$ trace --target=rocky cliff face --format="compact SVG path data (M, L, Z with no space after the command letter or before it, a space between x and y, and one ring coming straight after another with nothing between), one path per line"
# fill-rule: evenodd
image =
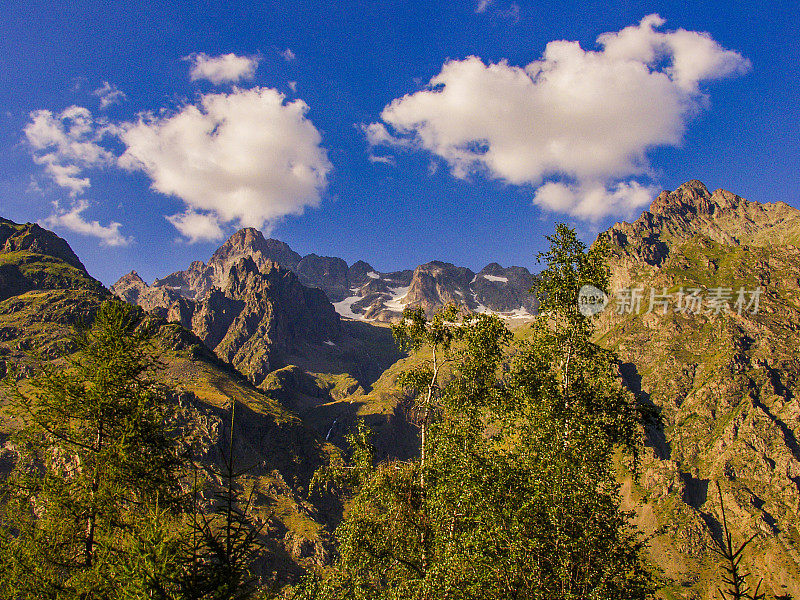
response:
M300 260L294 268L299 278L306 286L321 288L332 302L337 302L348 296L349 284L349 272L347 264L344 260L334 257L321 257L314 254L310 254Z
M423 308L428 314L443 305L454 303L464 305L469 309L474 310L477 306L470 285L476 276L470 269L436 261L418 266L414 271L409 289L404 298L406 305Z
M293 272L261 256L261 266L250 255L244 255L229 266L226 279L219 287L214 285L201 294L197 289L192 300L180 294L178 289L159 285L147 286L135 272L122 277L111 289L121 298L172 321L178 322L195 333L209 349L247 375L255 385L260 385L269 371L286 366L306 347L335 344L341 337L341 326L339 317L321 289L304 287ZM224 252L227 258L234 252Z
M647 531L657 534L652 543L652 557L675 582L668 590L674 597L715 598L719 570L710 548L721 532L721 509L715 485L719 481L735 543L756 536L745 552L743 564L775 594L800 595L800 532L796 518L800 507L800 405L797 394L800 383L800 356L797 349L800 332L800 251L792 244L800 234L800 212L782 203L761 205L719 189L712 194L700 183L692 180L673 192L663 192L636 222L617 224L600 237L612 244L612 290L618 293L598 319L600 344L616 349L623 361L622 376L653 414L646 431L648 444L639 481L627 477L623 489L628 506L636 508L638 523ZM632 300L631 289L640 289L641 305Z
M175 302L176 294L190 300L202 299L214 288L222 289L234 264L246 257L251 258L259 270L265 270L271 262L295 273L304 286L322 289L341 316L356 320L388 323L396 321L406 306L419 306L430 312L449 302L454 302L472 311L496 313L507 319L522 320L531 318L536 309L535 296L529 292L536 279L523 267L504 268L494 262L477 274L466 268L436 261L408 270L386 273L379 272L363 261L358 261L349 267L341 258L320 256L313 254L302 257L284 243L273 239L266 239L256 230L249 228L236 232L213 254L208 263L196 261L187 269L156 280L149 287L134 274L125 275L111 288L117 295L151 310L156 310L171 318L178 318L179 310L170 308Z
M269 262L262 271L250 257L244 257L231 267L227 281L221 289L214 288L202 298L195 301L185 326L193 331L221 358L249 376L255 385L260 385L269 371L288 364L289 357L298 352L303 344L321 345L339 340L341 332L339 317L321 290L303 286L292 272Z

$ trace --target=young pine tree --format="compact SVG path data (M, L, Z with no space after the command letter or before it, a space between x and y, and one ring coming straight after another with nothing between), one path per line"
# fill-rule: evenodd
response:
M156 361L148 332L140 324L140 311L120 302L110 301L103 303L91 328L76 337L77 352L57 364L44 364L32 379L17 381L9 375L5 389L20 426L13 437L19 457L12 472L2 484L0 534L3 538L0 575L0 596L7 598L111 598L121 584L118 578L127 550L125 546L152 506L170 509L182 501L179 479L183 464L172 407L165 390L152 377Z

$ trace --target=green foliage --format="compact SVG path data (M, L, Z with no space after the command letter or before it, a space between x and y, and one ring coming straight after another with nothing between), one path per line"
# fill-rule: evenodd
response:
M392 461L373 466L367 430L362 425L350 439L352 460L339 462L320 474L347 490L350 501L344 521L336 531L340 557L324 581L313 580L302 592L308 598L536 598L551 600L632 600L652 597L655 579L642 560L643 541L627 526L627 515L619 511L611 455L617 447L635 450L638 438L638 412L617 379L615 356L590 343L591 322L578 311L577 290L587 282L603 290L609 276L598 247L587 252L570 229L560 225L546 254L541 287L543 312L528 339L512 344L513 336L499 319L486 315L463 315L452 305L427 320L422 310L408 310L393 332L403 348L430 353L430 359L405 372L399 380L406 388L420 432L420 459L408 462Z
M135 517L135 525L123 540L122 546L126 548L126 552L120 555L112 576L119 586L115 596L121 600L141 600L155 598L166 600L184 598L182 582L186 579L185 552L185 528L181 519L168 510L156 505L143 507Z
M12 563L0 579L8 594L23 597L101 597L109 594L113 579L112 565L121 555L121 539L136 528L136 508L159 501L166 507L178 506L182 498L178 480L182 462L176 435L174 413L163 389L152 380L153 357L147 332L138 326L137 312L118 301L103 303L92 328L74 339L78 352L59 366L45 364L36 377L18 384L11 374L6 380L13 408L22 424L13 436L19 455L15 468L3 485L2 527L8 537L5 550Z
M54 363L44 363L35 377L18 381L13 372L4 381L14 411L21 425L12 436L19 455L15 467L0 489L0 598L92 599L97 598L184 600L242 599L254 597L257 582L249 572L261 549L249 514L250 498L243 500L233 456L233 408L231 412L231 435L223 473L211 472L211 479L224 482L218 487L211 511L191 510L188 477L192 464L189 449L192 432L191 415L183 414L171 400L169 391L155 380L160 365L140 310L116 301L103 303L91 328L73 338L77 352Z
M577 238L575 231L562 224L557 224L555 235L546 237L550 244L549 251L538 254L538 260L545 264L538 285L530 291L537 293L540 303L539 312L544 315L556 314L560 317L561 330L579 335L587 334L591 329L590 319L579 312L578 297L580 289L585 285L591 285L606 292L610 275L605 259L608 249L600 240L587 251L585 245Z

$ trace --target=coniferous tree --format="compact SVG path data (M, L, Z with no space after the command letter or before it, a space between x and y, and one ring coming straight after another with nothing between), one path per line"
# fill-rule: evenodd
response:
M125 543L134 536L143 516L155 505L171 510L183 502L179 481L183 463L175 423L175 414L165 389L152 378L156 362L149 332L141 324L141 312L117 300L103 303L91 328L75 337L77 352L56 364L44 364L37 375L21 382L9 375L5 389L20 426L12 437L19 455L15 467L2 485L2 571L0 575L0 596L11 598L104 598L114 596L120 585L117 575L126 555Z
M263 527L255 524L250 513L254 491L254 487L247 495L241 485L241 478L249 469L239 469L236 464L234 439L235 403L231 402L230 423L226 444L228 449L223 456L221 471L205 466L213 479L220 478L221 485L206 486L213 493L214 501L210 511L202 511L195 501L191 516L191 522L183 555L184 571L180 578L181 598L187 600L245 600L255 597L258 590L259 579L251 573L253 565L264 550L259 540L259 535Z

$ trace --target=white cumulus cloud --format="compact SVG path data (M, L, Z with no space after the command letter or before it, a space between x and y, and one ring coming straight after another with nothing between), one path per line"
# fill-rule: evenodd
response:
M220 225L217 217L213 214L202 214L188 210L186 213L172 215L165 218L191 243L220 240L224 237L224 233Z
M649 203L659 190L653 186L644 186L635 181L619 182L612 186L596 181L583 182L579 184L568 184L560 182L548 182L536 189L533 203L554 212L565 213L587 220L595 220L610 214L624 216L630 216L638 209Z
M52 228L63 227L74 232L99 238L101 245L110 246L126 246L133 240L120 233L121 224L117 222L112 222L107 226L101 225L97 220L87 221L82 214L89 206L87 201L80 199L73 202L69 208L62 208L58 202L54 203L54 212L43 221L44 226Z
M364 129L372 145L411 144L445 160L456 177L465 178L477 172L516 185L535 186L534 201L546 208L588 218L597 218L647 203L646 189L631 178L647 176L652 172L646 153L654 147L679 145L689 120L708 105L708 98L700 89L701 82L746 72L751 64L739 54L722 47L707 34L683 30L658 32L665 20L651 14L635 25L598 37L598 50L586 51L577 42L555 41L548 43L541 59L521 67L502 61L487 65L478 57L447 61L425 89L394 100L382 110L381 120L395 131L393 135L381 124L371 124ZM561 182L542 183L549 178L561 178Z
M108 131L106 127L96 121L88 109L73 105L60 113L54 113L48 110L37 110L30 114L31 121L24 127L24 132L32 151L34 161L42 166L56 184L69 190L72 197L77 196L90 186L90 179L84 175L84 169L112 164L114 156L99 144L102 138Z
M239 56L232 53L216 56L210 56L200 51L184 58L192 64L190 75L191 80L205 79L216 85L224 83L234 83L244 79L252 79L257 68L260 58L256 56Z
M269 227L284 215L301 214L305 207L318 205L331 167L318 130L306 116L309 107L301 100L287 102L284 95L271 88L235 89L231 93L203 95L196 105L187 105L174 114L142 116L138 122L122 125L120 137L126 148L118 163L125 169L144 171L151 180L153 190L179 198L185 203L185 213L170 217L170 221L190 240L215 239L221 236L220 225L234 222L240 226Z

